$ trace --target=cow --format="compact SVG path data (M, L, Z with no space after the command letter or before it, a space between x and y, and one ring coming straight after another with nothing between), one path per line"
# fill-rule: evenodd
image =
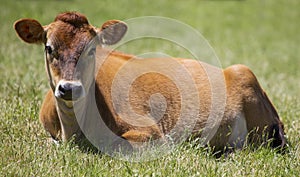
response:
M230 147L235 148L240 148L248 142L254 145L260 145L268 142L272 148L284 148L287 144L284 131L284 127L275 108L262 88L253 72L246 66L239 64L223 69L193 59L175 58L168 59L162 58L142 58L113 50L109 50L105 46L114 45L122 39L127 30L127 26L124 22L117 20L111 20L106 22L99 28L90 25L86 17L78 12L66 12L57 15L54 21L48 25L43 26L35 19L21 19L15 22L14 28L21 39L30 44L43 44L45 48L45 64L51 88L47 93L41 107L39 118L46 131L56 140L66 142L75 137L79 139L84 138L83 128L79 125L91 118L85 110L93 107L86 98L94 99L96 104L95 108L99 114L102 122L100 126L105 127L118 137L130 143L143 142L164 138L172 133L177 135L184 132L180 128L187 124L191 125L189 136L195 138L203 136L206 126L209 131L205 144L220 150ZM85 62L91 57L96 59L95 63L83 65L83 71L76 71L80 62ZM79 106L81 113L78 120L74 105L81 101L85 102ZM139 71L152 71L139 75L131 81L134 72ZM86 124L90 132L98 127L93 124ZM130 94L126 97L122 97L125 88ZM87 48L92 42L97 43L96 47ZM131 110L136 114L128 114L128 104ZM181 78L182 74L189 77L190 79ZM180 112L185 108L185 113Z

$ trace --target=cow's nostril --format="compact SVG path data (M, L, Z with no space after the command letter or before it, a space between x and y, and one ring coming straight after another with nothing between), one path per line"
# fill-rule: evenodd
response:
M61 85L59 85L58 89L61 93L65 93L65 90L63 86Z

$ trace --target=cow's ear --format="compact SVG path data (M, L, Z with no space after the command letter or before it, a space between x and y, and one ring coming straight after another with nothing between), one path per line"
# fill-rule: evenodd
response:
M102 26L98 33L99 35L101 44L108 45L113 45L120 41L123 37L125 34L127 30L127 26L124 22L117 20L108 20L110 21L105 22Z
M43 40L44 29L39 22L33 19L20 19L14 23L14 28L16 31L19 37L24 41L28 43L42 43L44 39Z

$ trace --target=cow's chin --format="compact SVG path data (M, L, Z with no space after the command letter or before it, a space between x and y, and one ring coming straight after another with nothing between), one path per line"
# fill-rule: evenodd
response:
M73 108L76 103L80 103L80 101L82 101L85 97L85 95L81 95L80 97L72 99L63 99L62 97L58 96L55 95L56 100L61 103L63 103L66 107L71 108Z

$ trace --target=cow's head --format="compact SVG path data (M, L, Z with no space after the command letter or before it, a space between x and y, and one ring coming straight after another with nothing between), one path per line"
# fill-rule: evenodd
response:
M50 84L53 88L54 94L56 98L68 101L74 101L84 96L85 94L83 83L86 78L84 77L85 73L84 72L89 70L82 70L79 72L75 72L76 70L77 64L82 53L86 48L86 47L91 41L96 39L101 45L112 45L118 42L124 35L127 29L126 24L120 21L114 20L110 20L103 24L101 28L96 28L90 25L86 17L76 12L67 12L58 15L53 22L48 25L43 26L37 21L33 19L21 19L15 22L14 27L20 38L27 43L44 44L45 48L46 62L46 66L50 80ZM91 48L87 52L88 55L95 55L95 48Z

